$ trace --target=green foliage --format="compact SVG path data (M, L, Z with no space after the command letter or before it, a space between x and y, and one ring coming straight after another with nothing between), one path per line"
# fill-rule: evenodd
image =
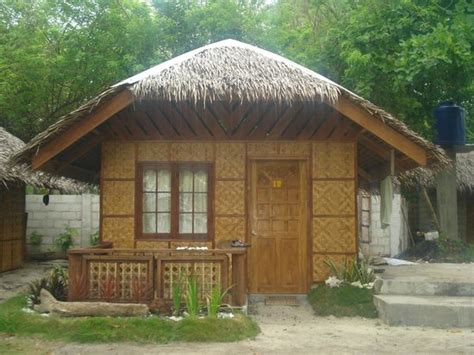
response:
M54 265L53 267L47 276L29 283L27 290L27 296L33 304L40 304L40 293L43 288L49 291L56 299L60 300L65 301L67 297L67 290L69 282L68 271L59 265Z
M30 234L29 241L30 239L30 244L34 246L38 246L41 245L43 239L43 235L42 235L35 231L34 231Z
M0 7L0 124L23 139L28 139L113 83L181 53L215 41L231 38L255 44L285 56L322 74L363 96L405 121L413 129L428 138L432 136L432 109L441 101L453 99L467 109L467 140L474 143L474 120L469 119L474 109L473 55L474 35L474 14L472 0L417 0L395 1L365 0L289 0L263 1L214 0L210 1L186 0L155 0L148 3L138 0L105 1L99 0L67 1L45 0L20 1L4 0Z
M368 318L377 318L377 312L373 300L373 295L372 290L345 285L337 288L332 288L321 286L312 289L308 295L308 300L317 315L324 316L332 315L338 317L354 317L358 316Z
M95 231L97 232L92 233L89 238L90 240L90 245L93 246L98 246L100 242L99 231Z
M217 314L224 298L230 289L232 287L228 287L228 288L224 290L221 290L221 288L219 284L211 289L211 293L210 294L207 298L207 309L208 317L212 317L213 318L217 317Z
M173 309L173 313L175 316L179 316L181 308L182 298L183 294L182 290L184 281L181 275L179 275L178 280L174 280L172 283L172 297Z
M68 226L66 226L64 232L59 234L57 238L55 240L55 244L57 248L61 251L66 252L69 248L73 246L74 243L73 238L78 235L78 231L75 229Z
M349 283L360 281L363 285L371 282L375 280L375 275L373 271L369 266L368 260L364 259L359 262L356 257L352 258L344 258L342 263L337 263L331 259L325 259L324 261L325 265L329 268L332 276L336 276L340 280Z
M0 6L0 66L2 75L0 81L0 124L15 134L26 140L56 121L60 116L72 110L113 83L146 68L160 59L155 57L156 39L156 28L149 6L138 0L111 1L93 0L72 1L38 0L25 1L5 0Z
M65 318L52 316L46 317L36 314L25 313L21 309L26 306L24 297L19 296L0 304L0 333L5 333L28 337L35 336L50 340L63 340L68 342L91 343L131 342L150 343L166 343L174 341L203 342L231 342L255 337L260 331L257 324L249 318L239 314L233 319L187 318L179 322L175 322L155 317L144 318L132 317L85 317Z
M199 314L200 308L199 299L198 286L196 277L192 274L187 281L187 292L185 297L186 309L190 317L195 317Z

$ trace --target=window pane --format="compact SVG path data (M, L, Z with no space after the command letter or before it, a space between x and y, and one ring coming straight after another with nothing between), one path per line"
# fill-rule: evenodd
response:
M192 200L193 194L191 193L180 193L179 204L179 208L180 212L192 212Z
M195 194L194 195L194 212L207 212L207 193L197 193Z
M143 211L146 212L151 212L156 211L156 194L154 193L144 193L143 200Z
M156 191L156 171L154 170L148 169L144 171L143 178L143 190L146 191Z
M159 213L157 214L158 218L158 225L157 232L160 233L170 233L170 214L168 213Z
M201 170L196 171L194 175L194 191L197 192L207 192L207 179L208 181L207 171L203 169L199 169Z
M153 213L147 213L143 214L143 233L156 233L156 215Z
M192 214L187 213L185 214L180 214L179 221L179 233L183 234L184 233L192 233Z
M194 233L207 233L207 214L195 214L194 217Z
M158 209L156 209L160 212L169 212L170 210L171 193L158 193Z
M167 192L167 191L171 191L171 174L170 170L166 168L164 170L163 168L158 171L158 191Z
M180 192L192 192L193 190L193 171L187 168L182 168L180 170L179 181L180 179L179 188Z

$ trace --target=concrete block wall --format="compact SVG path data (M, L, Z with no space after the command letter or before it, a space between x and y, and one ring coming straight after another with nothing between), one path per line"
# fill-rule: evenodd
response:
M65 227L68 226L77 230L78 234L74 239L74 246L79 247L84 247L90 245L90 235L99 230L99 195L91 194L85 194L81 195L50 195L50 200L48 206L44 205L42 201L43 195L26 195L26 212L28 213L27 228L27 252L37 252L58 251L54 243L59 234L65 231ZM33 232L37 232L43 236L42 243L39 248L33 248L30 243L29 237Z
M370 195L370 226L369 228L370 240L369 244L364 246L364 253L368 250L369 255L374 256L394 256L405 250L408 246L408 224L403 215L403 209L406 209L405 202L399 192L394 193L394 197L392 206L391 225L383 225L381 222L380 209L381 211L381 198L377 188L372 188Z

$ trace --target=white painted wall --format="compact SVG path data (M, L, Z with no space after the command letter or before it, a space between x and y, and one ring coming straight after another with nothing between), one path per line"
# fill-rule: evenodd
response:
M53 251L57 251L54 243L57 236L65 230L65 225L78 230L78 235L74 240L74 246L79 247L84 247L89 245L90 235L99 229L99 196L94 194L84 194L82 195L50 195L50 200L48 206L45 206L42 201L43 195L26 195L26 212L28 213L27 230L27 251L33 251L29 242L29 236L35 231L43 236L40 252Z

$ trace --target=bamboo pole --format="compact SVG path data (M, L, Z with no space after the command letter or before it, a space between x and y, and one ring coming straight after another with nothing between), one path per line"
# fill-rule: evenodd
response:
M437 216L433 206L427 192L425 187L422 187L422 189L423 195L429 207L433 217L435 223L437 227L438 232L441 232L440 223Z

